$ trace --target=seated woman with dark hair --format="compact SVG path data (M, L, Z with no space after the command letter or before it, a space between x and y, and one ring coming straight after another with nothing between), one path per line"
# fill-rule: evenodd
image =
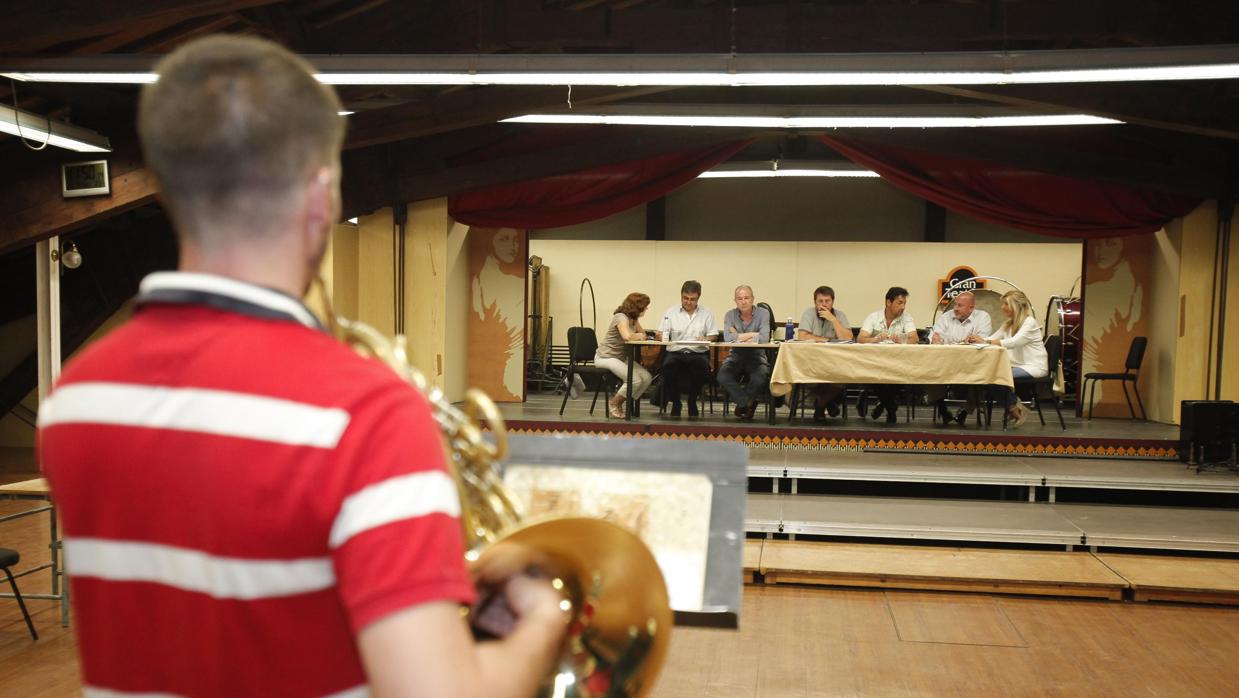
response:
M650 296L637 292L629 294L615 311L610 324L600 344L594 361L595 365L608 369L622 381L627 380L628 370L625 342L645 339L645 331L638 321L650 304ZM632 397L638 400L648 387L652 379L650 372L638 363L632 369ZM608 402L608 414L612 417L621 419L625 418L624 403L627 396L627 385L621 385L615 396Z

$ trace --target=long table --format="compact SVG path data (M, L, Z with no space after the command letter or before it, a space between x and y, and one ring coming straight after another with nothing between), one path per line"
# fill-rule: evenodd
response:
M744 342L678 342L653 340L626 341L629 350L627 360L627 371L625 413L625 420L631 420L633 413L632 385L634 365L639 361L641 347L650 346L666 347L673 345L695 345L704 347L711 351L717 348L728 348L761 349L771 353L775 352L781 345L773 342L762 343ZM773 409L769 419L773 424Z
M941 384L1001 385L1010 388L1014 386L1008 352L998 346L894 344L867 344L800 342L783 342L780 346L771 378L770 393L776 396L789 394L795 384L815 383L894 384L908 385Z
M1000 347L989 345L862 344L794 341L775 343L712 342L699 344L704 347L755 348L777 353L771 377L770 394L777 397L789 394L795 384L826 383L922 385L998 385L1010 388L1014 386L1008 351ZM628 341L626 420L633 417L632 381L634 367L644 346L666 346L686 343L652 340Z

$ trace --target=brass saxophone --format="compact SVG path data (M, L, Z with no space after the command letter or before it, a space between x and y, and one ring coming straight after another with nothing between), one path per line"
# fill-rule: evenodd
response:
M551 673L545 678L537 695L556 698L631 697L646 696L652 689L667 652L673 620L663 577L651 552L637 536L616 524L593 518L556 518L524 523L519 506L504 485L495 465L507 456L507 432L495 403L479 389L467 390L462 408L456 408L408 360L404 335L388 338L370 326L335 316L324 291L328 326L333 334L363 355L381 360L427 397L443 434L461 502L461 514L467 560L485 563L487 556L509 543L530 547L538 553L571 614L566 637ZM484 438L482 424L488 425L493 439Z

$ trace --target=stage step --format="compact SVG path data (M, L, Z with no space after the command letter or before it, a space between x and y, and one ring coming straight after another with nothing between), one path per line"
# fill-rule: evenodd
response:
M1176 461L1152 461L1063 458L1033 458L1022 456L967 456L861 451L800 451L784 449L749 448L749 477L880 482L901 482L1013 486L1046 488L1037 495L1054 502L1058 488L1224 493L1239 494L1239 475L1227 471L1198 473L1192 468Z
M1239 559L1192 558L1114 553L1102 553L1095 556L1116 573L1128 581L1136 601L1174 601L1239 605Z
M766 583L789 583L1023 594L1121 599L1129 583L1087 552L1008 551L914 546L764 540L756 540L760 545L757 568Z
M1011 551L944 547L748 539L745 546L745 570L748 580L771 584L797 584L1101 598L1120 601L1126 595L1136 601L1169 601L1239 605L1239 560L1138 554L1040 551Z
M1119 548L1182 550L1239 553L1239 510L1223 509L977 501L971 500L862 497L854 496L750 493L747 498L746 531L756 533L775 533L843 537L913 539L1030 544Z

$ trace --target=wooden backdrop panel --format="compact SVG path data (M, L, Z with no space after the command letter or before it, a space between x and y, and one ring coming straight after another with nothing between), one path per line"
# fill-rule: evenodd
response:
M528 245L526 232L522 230L471 227L465 240L468 252L471 300L468 318L468 384L481 389L497 402L522 402L525 396L524 375L525 362L526 272Z

